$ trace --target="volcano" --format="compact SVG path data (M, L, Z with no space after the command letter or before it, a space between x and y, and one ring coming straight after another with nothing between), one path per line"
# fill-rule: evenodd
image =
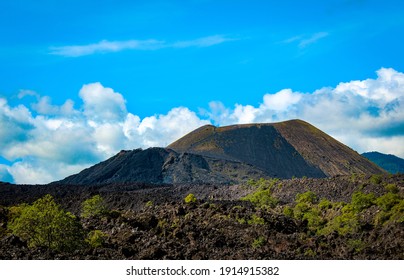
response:
M214 183L237 183L250 179L275 177L280 178L305 177L319 178L340 175L348 175L353 173L366 174L385 173L385 171L353 150L312 125L301 120L292 120L283 122L235 125L220 127L205 125L191 132L164 148L139 149L121 152L109 159L58 182L64 184L99 184L141 182L155 184Z

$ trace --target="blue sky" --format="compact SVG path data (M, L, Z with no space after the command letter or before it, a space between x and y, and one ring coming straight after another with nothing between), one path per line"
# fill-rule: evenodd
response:
M378 150L404 156L402 145L404 127L402 118L404 57L404 1L342 0L318 1L213 1L205 0L183 1L154 1L15 0L0 2L0 130L0 180L39 183L61 178L106 158L120 149L163 145L204 123L223 124L262 121L279 121L290 118L304 118L359 151ZM357 123L352 124L355 133L348 137L344 126L354 118ZM62 142L59 135L75 135L75 144ZM48 147L55 156L46 155Z

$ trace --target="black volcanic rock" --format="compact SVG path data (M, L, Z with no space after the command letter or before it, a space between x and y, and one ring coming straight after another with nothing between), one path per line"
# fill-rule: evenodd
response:
M389 172L393 174L400 173L404 173L404 159L398 157L394 155L389 154L385 154L378 152L367 152L362 154L362 155L382 168Z
M178 153L170 149L158 148L150 148L145 150L139 149L131 151L122 151L109 159L84 170L78 174L70 176L60 181L54 183L60 184L79 185L107 184L114 183L132 183L136 182L152 184L193 183L214 183L225 184L238 182L250 178L268 177L266 173L252 166L242 162L208 157L190 153Z
M299 177L325 177L325 174L317 167L308 163L284 137L277 131L273 125L263 124L255 125L241 125L225 127L204 126L182 138L167 147L180 152L186 152L223 159L244 162L249 164L265 172L268 176L284 178Z

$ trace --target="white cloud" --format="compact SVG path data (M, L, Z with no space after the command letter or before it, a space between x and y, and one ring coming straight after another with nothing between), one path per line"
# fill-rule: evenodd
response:
M290 107L299 102L302 97L301 93L296 92L292 92L292 90L290 89L284 89L275 94L268 94L264 95L263 102L264 100L263 104L265 108L270 108L275 111L285 111L289 109Z
M129 113L124 124L123 129L124 133L128 139L127 145L133 148L134 147L166 146L194 129L211 122L202 120L197 116L195 112L190 111L188 108L178 107L171 110L165 115L158 115L147 117L142 120L138 117Z
M74 45L54 47L50 47L50 51L49 54L70 57L77 57L101 53L106 53L117 52L125 50L156 50L164 48L176 48L199 47L208 47L226 42L236 40L222 35L214 35L193 40L174 42L176 43L169 43L165 41L152 39L148 40L138 40L116 41L103 40L99 42L85 45Z
M93 83L91 84L84 85L81 89L79 94L82 99L84 103L84 115L89 119L97 121L107 122L111 121L114 122L122 119L126 114L126 108L125 101L122 95L113 91L113 89L104 87L99 83Z
M233 110L214 104L209 116L215 123L220 124L255 122L273 122L299 118L308 121L348 145L361 152L372 150L394 154L404 158L404 108L404 74L389 68L381 68L377 73L377 78L360 81L353 81L345 83L341 83L334 88L323 88L311 93L294 92L289 89L282 90L274 94L265 94L262 102L258 107L236 104Z
M33 96L37 98L39 98L39 94L34 91L30 90L26 90L22 89L24 90L20 90L17 96L20 99L24 98L26 96Z
M12 167L8 168L11 175L13 176L15 183L20 184L37 184L48 183L55 180L55 178L63 178L69 175L74 174L89 166L87 165L78 165L80 164L71 165L65 164L61 162L52 162L52 165L49 161L33 160L25 160L20 162L15 163Z
M172 47L176 48L197 47L208 47L226 42L235 40L237 39L227 37L222 35L213 35L215 36L210 36L188 41L180 41L173 44L172 43Z
M404 157L404 74L390 68L381 68L377 73L377 78L341 83L334 88L322 88L310 93L303 93L285 89L273 94L268 93L263 96L261 104L255 105L235 104L233 108L229 108L219 101L209 103L209 109L201 111L199 115L185 107L174 108L165 114L149 116L142 119L138 116L127 111L124 97L119 93L98 83L84 85L79 92L83 104L75 105L70 99L60 106L54 105L48 97L37 96L37 102L32 104L30 109L24 105L10 106L5 98L0 98L0 156L11 162L0 165L0 180L7 180L11 175L16 183L46 183L66 177L111 156L122 149L146 148L152 146L165 146L194 129L210 122L219 125L242 123L282 121L297 118L306 120L344 143L360 152L375 150Z
M48 96L44 96L42 97L38 97L38 101L36 103L32 103L31 108L36 112L43 115L72 115L77 113L74 109L74 103L73 101L69 99L65 101L65 103L61 106L56 106L51 104L51 98Z
M184 107L174 108L165 114L151 116L141 119L137 116L127 112L123 96L112 89L105 87L99 83L83 85L79 93L82 100L82 105L80 109L75 109L72 101L68 100L61 106L53 105L49 97L38 96L38 102L31 105L36 114L32 114L30 109L22 105L14 107L10 106L5 99L0 99L0 156L14 163L0 166L0 180L9 180L10 174L16 183L47 183L66 177L113 155L122 149L146 148L152 146L165 146L185 134L208 122L200 119L195 113Z
M90 55L97 53L103 53L118 52L124 50L130 49L137 50L153 50L158 49L164 47L165 43L164 41L152 40L139 40L117 41L112 41L102 40L101 42L85 45L75 45L56 47L50 47L50 54L71 57L76 57Z
M329 36L329 32L318 32L308 36L306 35L300 35L289 38L278 43L285 44L297 43L297 46L301 49L303 49L307 47L328 36Z
M326 32L319 32L314 34L308 38L304 39L299 42L299 46L300 48L304 48L314 43L323 38L327 37L330 34Z

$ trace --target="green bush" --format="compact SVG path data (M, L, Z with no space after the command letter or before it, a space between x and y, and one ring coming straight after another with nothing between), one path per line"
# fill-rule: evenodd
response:
M94 230L89 232L87 237L86 241L92 248L96 248L100 247L104 244L106 239L108 236L108 235L100 230Z
M294 200L298 203L312 203L312 204L316 203L318 199L316 194L315 193L311 191L307 191L307 192L301 194L297 194L296 196L296 200Z
M275 207L278 202L276 198L272 197L271 192L269 189L260 189L250 194L241 199L246 200L251 202L257 207L266 207L266 206L271 208Z
M381 183L382 181L382 176L379 174L373 174L370 178L370 182L377 185Z
M401 201L399 203L392 207L392 208L390 211L391 214L390 221L400 223L404 222L404 199L401 199Z
M9 229L17 236L27 241L30 247L46 247L58 251L70 251L80 247L83 243L84 238L82 229L80 224L74 215L69 212L65 212L58 204L56 204L52 196L48 194L42 198L34 202L31 206L27 205L19 209L20 213L16 215L9 225Z
M387 211L391 210L394 206L400 202L400 198L399 195L392 193L388 193L376 199L376 203L383 211Z
M399 188L394 184L387 184L385 187L385 189L389 192L396 194L399 192Z
M248 224L253 225L263 225L265 224L265 220L263 218L256 216L258 215L253 214L250 219L249 221L248 219Z
M377 225L381 225L391 223L393 222L402 223L404 222L404 199L400 199L394 206L392 206L390 210L386 211L382 211L376 215L375 220L375 224Z
M286 206L283 210L283 214L286 216L290 217L294 217L294 213L293 208L292 208L288 206Z
M318 207L319 209L324 211L328 209L330 209L334 206L333 205L330 201L326 199L323 199L319 202Z
M314 207L305 213L304 214L302 219L303 221L307 221L307 225L311 231L315 232L321 229L322 227L326 222L325 221L321 215L321 212L316 208Z
M304 214L311 210L312 205L308 203L304 202L299 202L301 203L297 203L293 209L294 218L295 218L299 220L303 220Z
M313 258L317 255L316 252L309 248L304 251L304 256L311 258Z
M257 207L267 207L274 208L277 204L278 203L277 199L272 196L271 189L279 180L278 179L274 179L268 180L261 179L258 181L254 181L253 186L258 186L257 190L247 195L240 200L242 200L249 201L255 205Z
M358 191L353 194L351 200L351 204L354 210L354 211L359 212L370 207L375 204L375 200L376 198L374 194L372 193L366 194L362 192Z
M350 212L346 212L336 217L330 222L329 226L330 226L332 230L336 231L341 235L345 235L349 233L352 233L357 232L360 226L358 218L356 213Z
M197 202L197 199L194 194L191 193L187 195L184 199L184 200L186 204L195 203Z
M252 246L253 248L257 248L261 247L266 243L266 239L262 236L259 237L253 241Z
M82 203L81 212L81 217L84 218L97 217L107 213L107 209L105 205L104 199L99 195L96 195L86 200Z

